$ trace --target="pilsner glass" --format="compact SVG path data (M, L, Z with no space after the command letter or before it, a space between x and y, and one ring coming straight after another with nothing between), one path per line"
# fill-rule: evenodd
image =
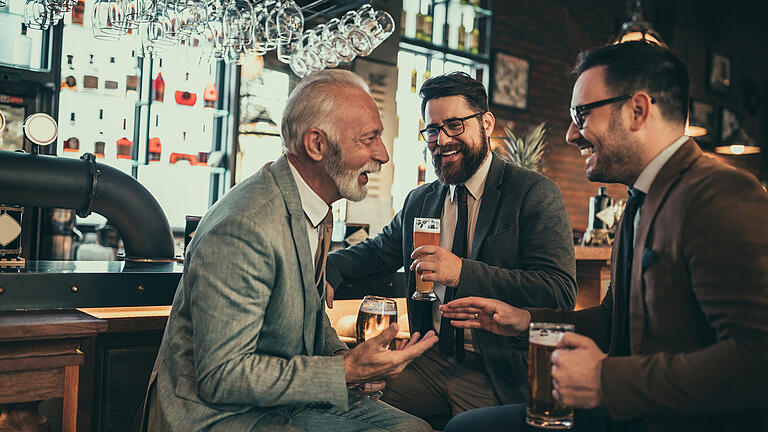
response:
M529 334L529 395L526 413L526 423L533 426L548 429L567 429L573 427L573 409L565 406L555 400L552 394L553 386L551 372L551 355L565 332L572 332L576 329L573 324L559 323L531 323Z
M430 218L420 218L418 217L414 219L414 249L426 245L430 245L439 246L440 236L440 219ZM437 298L433 290L433 282L422 281L422 274L416 272L415 276L416 280L416 290L411 298L415 300L426 301L435 301ZM423 274L431 273L426 270Z
M368 295L363 299L360 307L356 323L356 342L360 344L377 336L392 324L397 322L397 305L395 300L383 297ZM361 396L365 396L373 400L377 400L384 394L380 391L372 392L365 392L356 387L354 391ZM394 338L388 348L393 348L394 344Z

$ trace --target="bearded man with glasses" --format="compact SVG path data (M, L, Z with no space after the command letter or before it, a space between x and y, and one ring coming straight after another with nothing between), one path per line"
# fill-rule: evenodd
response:
M441 318L438 306L453 299L469 296L490 297L523 307L552 307L572 309L576 295L576 273L570 220L556 184L545 176L505 162L491 153L489 138L495 126L495 117L489 110L486 90L482 84L465 73L458 72L431 78L424 83L420 91L423 98L421 109L426 128L420 132L430 151L438 181L420 186L408 195L403 208L377 236L349 248L331 253L327 262L327 303L332 307L332 292L343 284L404 269L406 292L390 292L390 296L407 296L410 331L437 330L440 334L440 347L433 347L398 376L387 381L383 400L407 412L426 419L437 429L449 418L468 409L524 401L527 386L526 339L513 340L486 332L457 330ZM440 246L413 247L413 224L416 217L441 218ZM423 275L423 281L434 281L438 302L411 301L417 272Z

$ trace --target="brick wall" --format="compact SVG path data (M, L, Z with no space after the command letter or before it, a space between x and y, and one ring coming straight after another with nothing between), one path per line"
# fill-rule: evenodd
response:
M626 21L626 4L624 0L494 0L492 52L502 52L527 59L529 63L528 109L520 110L494 105L492 109L499 125L493 135L503 136L502 125L510 123L519 135L543 120L548 124L549 150L547 157L545 174L554 179L560 187L575 231L583 231L587 226L589 197L595 195L600 185L585 179L584 159L576 149L566 144L564 138L569 122L568 108L574 77L569 74L579 51L604 44L615 34L621 22ZM751 29L760 29L755 19L750 19L735 5L736 11L727 14L719 13L713 8L729 8L714 2L690 0L645 0L643 4L646 19L651 22L671 46L690 65L692 78L692 96L712 104L717 108L727 106L741 111L742 99L740 78L744 73L756 83L761 95L768 95L766 60L752 61L750 57L765 50L766 41L751 37ZM733 57L734 87L728 96L713 95L704 87L704 77L709 50L712 46ZM758 114L744 114L744 122L753 138L765 146L768 100L763 99ZM764 177L766 157L729 157L724 159ZM626 187L622 185L606 185L609 195L617 199L626 198ZM732 25L726 26L716 18L724 16L734 21ZM718 28L716 23L727 30L713 35L710 28ZM703 18L715 24L701 25Z

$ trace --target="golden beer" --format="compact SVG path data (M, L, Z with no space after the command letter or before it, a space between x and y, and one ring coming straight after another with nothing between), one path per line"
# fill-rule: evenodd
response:
M556 401L552 394L553 386L551 372L551 355L565 332L571 332L575 330L574 325L562 323L531 323L529 335L529 392L528 405L526 411L526 423L533 426L549 429L567 429L573 427L573 409L562 405Z
M430 245L439 246L440 238L440 219L430 218L414 218L414 249L426 245ZM416 286L416 290L411 298L415 300L433 301L438 297L434 294L433 287L433 282L422 281L422 274L415 272ZM425 270L424 274L431 273Z

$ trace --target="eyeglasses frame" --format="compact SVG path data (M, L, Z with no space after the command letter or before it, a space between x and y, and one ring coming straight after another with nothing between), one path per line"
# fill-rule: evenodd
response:
M429 141L427 137L425 136L425 132L430 129L437 129L443 132L449 137L455 137L460 135L464 133L466 129L464 122L469 119L483 115L488 111L483 111L462 118L452 119L443 123L442 125L438 126L431 126L421 130L419 132L422 138L428 143L433 143L439 141L439 132L435 141ZM445 128L446 125L456 121L460 121L462 126L461 132L451 135Z

